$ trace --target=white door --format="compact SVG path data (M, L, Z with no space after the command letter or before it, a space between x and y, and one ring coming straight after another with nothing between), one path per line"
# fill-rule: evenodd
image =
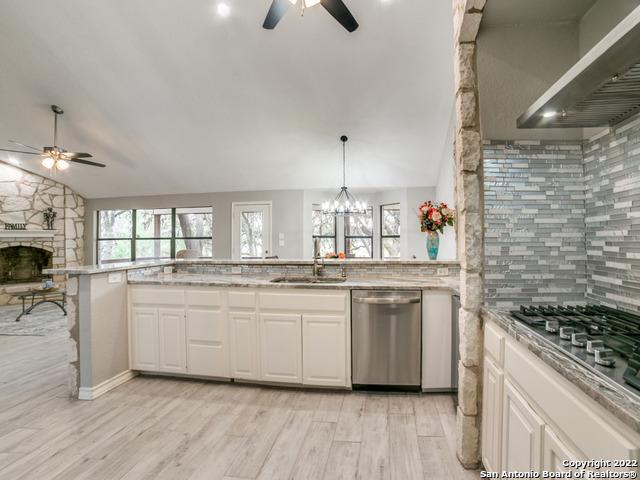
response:
M292 383L302 383L302 372L301 366L302 360L301 315L293 314L261 314L260 319L261 361L261 379L266 381Z
M540 471L542 464L542 435L544 427L544 423L531 408L524 399L515 389L509 380L504 380L502 440L502 471Z
M223 312L209 309L192 307L187 310L187 355L188 373L195 375L222 377L228 377L227 352L227 326L226 317Z
M152 308L132 307L131 330L132 337L131 342L132 368L136 370L151 371L157 371L159 367L158 344L158 320L157 309Z
M185 314L184 309L168 308L158 309L159 353L160 364L159 371L165 372L182 373L186 373L186 348L185 325Z
M251 313L229 312L229 320L230 378L259 379L257 347L258 349L257 332L257 322L255 313Z
M503 374L498 368L489 358L485 356L484 365L483 409L482 430L482 460L487 471L501 471L500 459L501 455L502 415L503 379Z
M346 321L344 316L303 315L302 319L303 325L302 329L303 341L303 383L308 385L329 386L347 386L346 369L347 358L346 335Z
M234 259L253 258L263 258L271 255L271 203L232 203L232 256Z
M545 426L543 445L543 469L547 471L560 472L567 472L572 470L568 467L564 466L563 461L573 461L581 459L555 435L555 433L550 430L548 426Z

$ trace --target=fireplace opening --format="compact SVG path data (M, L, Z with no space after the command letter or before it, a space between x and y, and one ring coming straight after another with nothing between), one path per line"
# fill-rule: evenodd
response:
M52 253L46 250L40 248L27 246L12 246L10 247L0 248L0 284L23 283L41 281L48 277L41 272L44 269L52 267Z

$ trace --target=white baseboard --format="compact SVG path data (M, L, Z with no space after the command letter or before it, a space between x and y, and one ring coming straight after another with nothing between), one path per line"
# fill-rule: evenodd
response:
M127 370L119 374L93 387L80 387L78 397L79 400L92 400L128 381L137 375L137 372L131 370Z

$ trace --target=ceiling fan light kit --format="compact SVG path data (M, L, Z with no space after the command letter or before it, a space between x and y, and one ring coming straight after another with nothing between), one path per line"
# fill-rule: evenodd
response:
M304 14L305 9L320 4L349 32L355 31L359 25L347 7L342 0L273 0L262 27L268 29L274 29L292 5L300 4L301 14Z
M51 109L54 114L53 146L44 147L40 149L21 143L12 140L8 141L34 151L26 151L6 149L0 149L1 151L31 155L37 155L43 157L40 164L47 169L55 169L61 171L65 170L69 167L71 162L98 167L104 167L106 165L85 159L92 158L92 154L80 152L70 152L58 146L57 141L58 116L64 113L63 109L56 105L51 105Z

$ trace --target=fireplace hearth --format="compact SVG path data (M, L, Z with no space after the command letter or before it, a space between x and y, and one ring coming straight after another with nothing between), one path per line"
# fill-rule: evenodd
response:
M49 277L42 274L42 270L52 266L52 253L44 249L30 246L11 246L9 247L0 248L0 284L7 284L37 282Z

